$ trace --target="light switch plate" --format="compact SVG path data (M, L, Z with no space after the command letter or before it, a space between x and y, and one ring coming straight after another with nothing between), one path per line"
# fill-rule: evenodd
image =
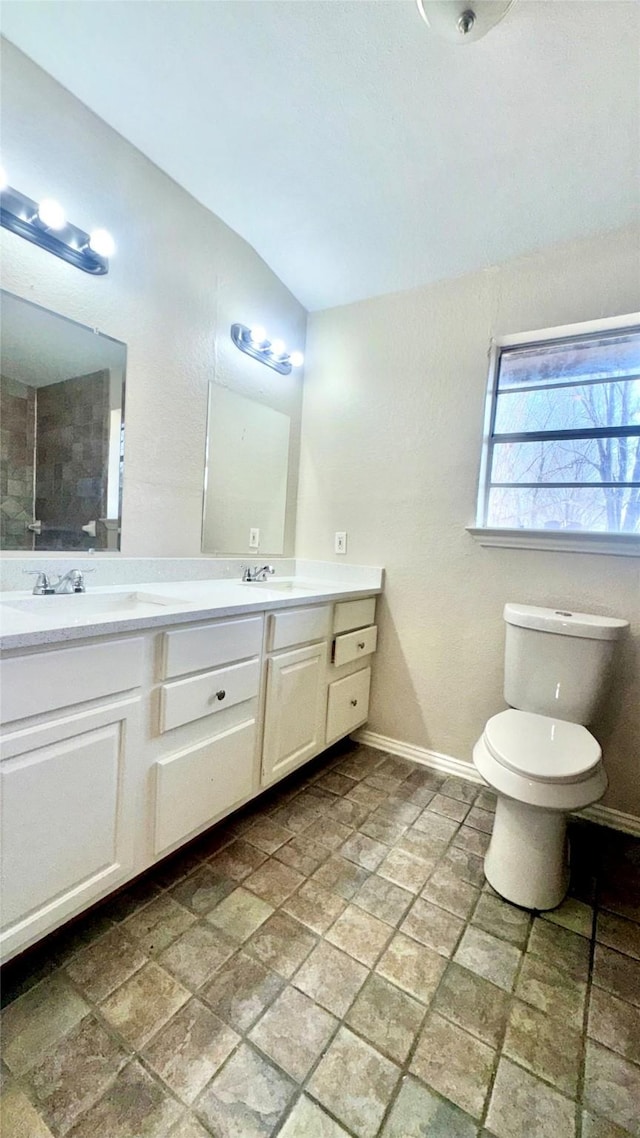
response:
M258 549L260 540L260 531L258 527L250 529L249 542L249 548L254 549Z
M335 534L335 554L346 554L347 550L347 531L337 531Z

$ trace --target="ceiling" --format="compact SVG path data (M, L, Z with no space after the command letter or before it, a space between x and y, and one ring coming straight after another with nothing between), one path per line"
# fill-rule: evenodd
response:
M249 242L307 308L318 309L455 276L560 241L622 226L638 215L640 65L640 4L631 0L518 0L504 22L476 44L452 45L434 35L421 20L413 0L98 0L3 0L2 31L13 42Z

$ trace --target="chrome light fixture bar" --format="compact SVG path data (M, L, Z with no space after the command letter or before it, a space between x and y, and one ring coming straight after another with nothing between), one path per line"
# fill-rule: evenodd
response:
M12 187L2 183L0 187L0 222L2 226L89 274L103 275L109 272L109 257L115 249L113 240L106 230L97 229L90 234L66 220L62 207L50 198L37 203Z
M285 344L281 341L276 339L272 341L268 337L265 329L261 327L249 327L239 323L234 323L231 327L230 333L232 341L241 351L283 375L289 375L293 368L301 366L304 361L303 353L296 351L288 353Z

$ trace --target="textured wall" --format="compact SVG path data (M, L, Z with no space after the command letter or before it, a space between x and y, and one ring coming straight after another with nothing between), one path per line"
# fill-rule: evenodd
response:
M127 343L126 436L122 552L130 556L194 556L200 554L201 517L208 383L214 379L291 415L296 437L301 413L301 369L284 378L237 351L228 336L231 322L261 323L292 347L304 349L306 312L255 252L240 238L31 61L4 40L2 55L2 149L11 184L36 199L49 195L62 202L71 221L87 229L104 225L118 244L108 277L93 278L3 229L0 234L4 288ZM285 548L292 550L295 522L295 479L298 444L293 447L293 480L289 498Z
M350 562L386 565L387 585L381 608L381 633L369 727L387 736L467 760L488 716L502 709L503 603L508 600L611 614L631 619L635 627L618 660L616 692L596 733L604 745L611 784L607 803L640 816L640 574L638 558L482 548L464 531L474 520L490 336L634 311L638 306L640 282L638 232L629 229L590 240L568 244L477 274L312 315L309 322L305 390L297 555L309 558L333 558L333 531L348 530Z

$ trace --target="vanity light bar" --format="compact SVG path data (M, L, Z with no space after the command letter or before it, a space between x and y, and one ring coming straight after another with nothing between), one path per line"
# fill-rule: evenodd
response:
M279 340L270 341L264 328L255 326L251 328L242 324L234 323L231 327L230 334L235 345L245 353L280 373L286 375L290 374L293 368L301 366L304 361L303 353L295 351L288 354L285 344Z
M109 269L108 257L113 253L115 247L113 240L106 230L98 229L89 234L66 220L62 207L52 199L43 199L39 204L8 185L3 178L0 182L0 224L4 227L82 270L93 275L105 275Z

